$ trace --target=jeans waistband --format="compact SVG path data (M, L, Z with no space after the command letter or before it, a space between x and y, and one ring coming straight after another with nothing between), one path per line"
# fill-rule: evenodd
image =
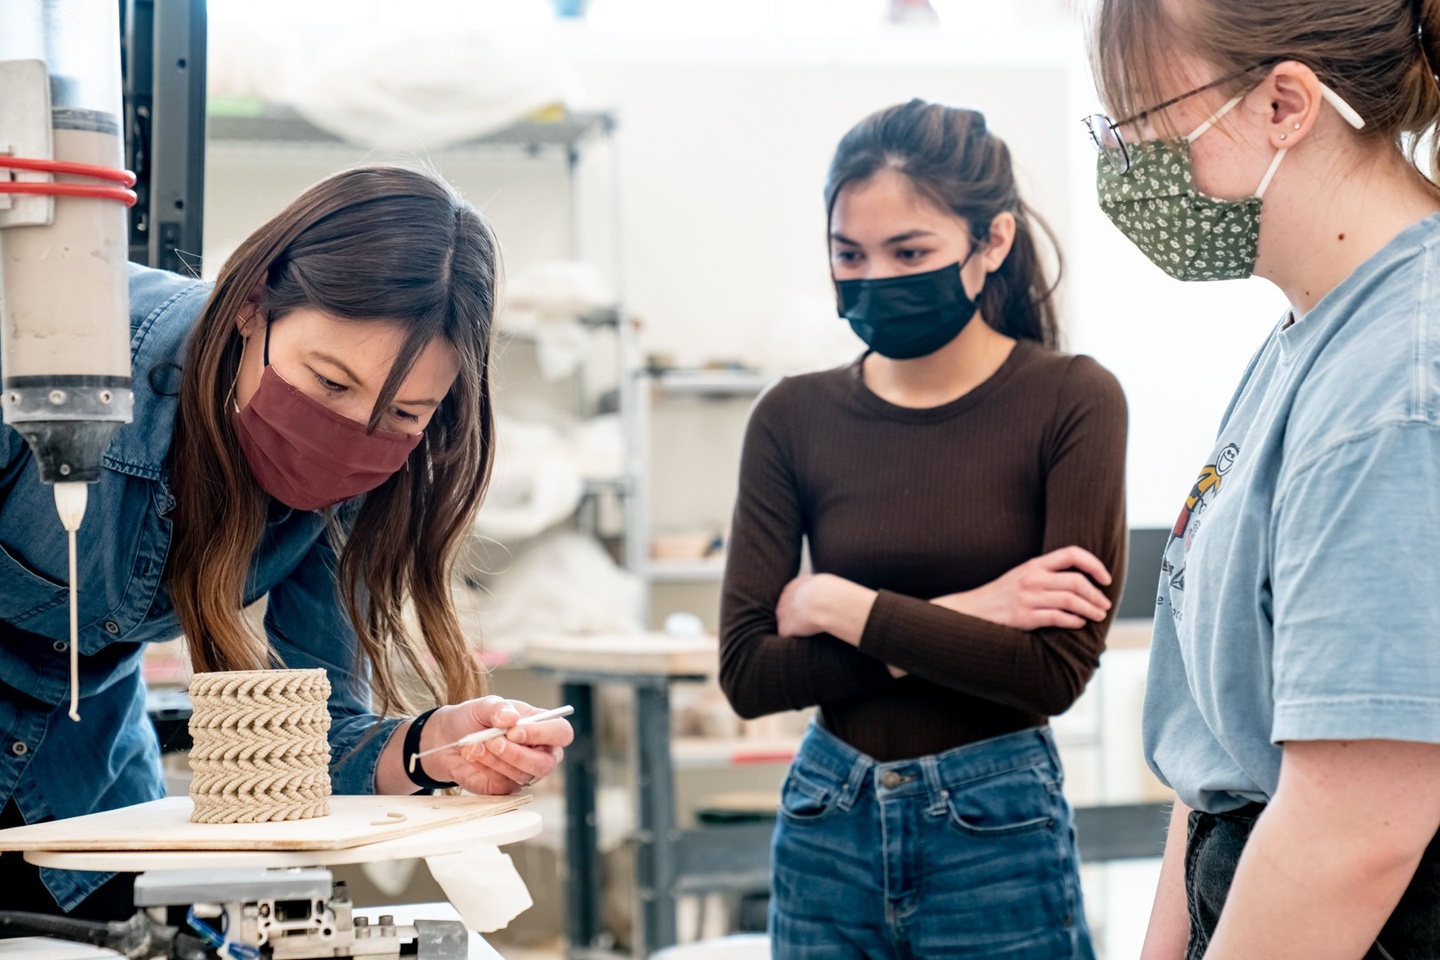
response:
M810 770L820 772L841 786L839 804L848 810L867 783L872 785L877 798L883 800L940 791L1014 770L1039 767L1059 776L1061 764L1050 727L1036 727L967 744L936 754L889 762L880 762L834 736L813 720L801 743L796 759Z

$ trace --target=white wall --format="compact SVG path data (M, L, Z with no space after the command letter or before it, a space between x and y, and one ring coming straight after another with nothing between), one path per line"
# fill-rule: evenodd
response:
M1112 227L1094 202L1094 157L1079 118L1097 110L1078 27L1067 20L1020 24L1000 18L990 33L892 31L878 37L789 40L608 39L604 44L574 42L570 52L596 104L616 107L621 117L625 276L628 303L646 320L645 343L682 361L774 355L775 327L796 315L833 317L823 241L822 180L834 144L853 123L872 110L915 96L978 107L1011 147L1024 194L1060 234L1066 258L1065 312L1071 350L1092 354L1119 376L1131 403L1129 516L1133 526L1170 526L1209 449L1219 417L1245 364L1283 308L1283 298L1264 280L1184 285L1158 271Z
M973 32L892 30L870 37L720 39L601 36L582 30L557 30L550 43L570 59L588 89L589 104L618 112L623 285L627 306L644 320L643 346L689 364L716 358L774 359L784 323L811 323L800 345L814 350L809 362L838 362L858 348L831 313L820 190L830 153L847 127L873 110L915 95L979 107L1012 148L1025 194L1061 234L1067 258L1066 313L1072 349L1092 354L1119 376L1129 396L1132 416L1129 483L1132 524L1167 527L1207 453L1221 412L1242 367L1280 312L1280 298L1262 282L1181 285L1161 275L1109 225L1093 204L1093 159L1078 118L1094 110L1078 29L1063 19L1037 23L990 17ZM562 181L555 166L490 162L446 151L433 158L497 223L511 274L537 259L562 255L567 247ZM295 151L225 147L211 151L207 200L207 251L220 252L319 175L367 156L362 150ZM589 239L604 237L609 210L586 208ZM604 179L607 155L588 179Z

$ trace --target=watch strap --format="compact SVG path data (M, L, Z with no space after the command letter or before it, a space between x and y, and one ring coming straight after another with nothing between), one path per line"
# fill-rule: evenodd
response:
M457 782L436 780L425 772L422 761L417 755L421 749L421 736L426 723L438 708L430 708L412 719L403 743L402 759L407 776L417 786L424 790L438 790L457 786Z

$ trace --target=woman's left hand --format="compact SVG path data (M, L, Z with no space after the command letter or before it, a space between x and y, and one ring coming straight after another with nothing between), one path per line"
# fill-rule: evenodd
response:
M443 750L424 759L425 771L436 779L454 781L471 794L505 795L536 782L552 772L563 757L563 748L573 741L574 731L567 720L560 718L516 726L522 717L541 712L541 708L496 696L488 696L437 710L428 721L422 734L421 749L453 742L470 733L494 727L511 727L505 735L482 743Z
M783 590L776 607L777 633L787 637L805 637L821 634L828 634L853 645L858 645L877 592L833 574L801 575L790 581Z

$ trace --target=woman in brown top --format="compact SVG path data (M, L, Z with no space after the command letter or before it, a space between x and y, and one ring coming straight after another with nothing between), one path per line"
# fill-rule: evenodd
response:
M1123 570L1125 401L1116 380L1090 358L1058 353L1052 292L1035 251L1033 216L1016 192L1008 151L978 112L915 101L872 114L841 140L826 185L832 268L840 311L869 349L848 367L781 380L759 400L748 425L723 595L720 679L735 709L745 717L820 706L786 779L774 843L771 939L775 958L972 957L1048 960L1092 957L1080 893L1072 823L1048 718L1069 709L1098 665ZM805 545L815 573L798 576Z

